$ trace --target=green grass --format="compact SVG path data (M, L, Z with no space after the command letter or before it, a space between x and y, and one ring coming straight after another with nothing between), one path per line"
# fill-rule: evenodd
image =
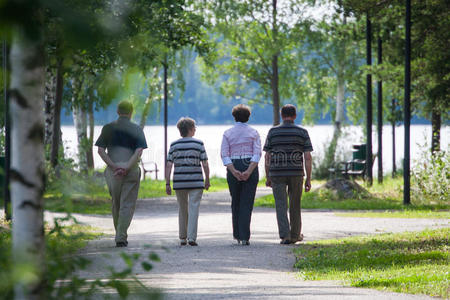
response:
M449 268L450 256L449 252L450 248L450 228L418 232L346 238L337 240L329 240L303 244L294 250L297 260L295 266L298 270L298 276L305 280L339 280L356 287L372 288L397 292L417 294L424 294L446 298L449 294L450 277Z
M407 209L399 211L375 211L377 212L369 211L347 212L340 213L336 213L336 215L344 217L351 217L372 218L421 218L444 219L450 219L450 211L443 211L425 210L427 209L421 210L412 210Z
M165 180L146 180L141 182L138 198L142 199L143 198L148 198L161 197L166 196L165 184ZM224 190L228 189L228 185L226 179L217 177L211 177L210 180L210 187L208 191L205 190L206 193L211 192L215 192Z
M50 184L44 195L45 210L56 212L66 212L86 214L111 214L111 202L108 190L103 178L83 178L79 176L72 176L72 178L65 178L57 182ZM165 180L152 180L148 179L141 182L138 197L139 199L148 198L162 197L166 196L165 184ZM225 178L212 177L210 180L211 186L206 193L220 191L229 189Z
M59 278L61 279L71 272L71 264L68 259L70 255L75 253L86 245L88 241L97 238L102 235L89 226L71 225L59 229L59 230L52 232L48 226L46 226L46 266L48 281L51 282ZM7 299L11 299L12 287L14 283L12 275L11 234L9 226L4 220L0 219L0 295L2 295Z
M436 217L448 216L448 211L450 208L450 204L444 205L425 205L421 204L415 205L414 203L406 207L403 204L402 186L403 182L402 178L385 178L383 185L375 182L372 187L364 186L364 183L360 182L368 191L369 195L357 194L349 199L345 199L328 190L316 188L326 183L323 181L312 181L313 191L306 193L304 192L302 196L302 209L320 209L343 210L391 210L383 215L393 217L428 217L433 218L436 211ZM266 195L266 196L255 199L255 206L266 207L275 207L273 195ZM440 210L447 210L443 212Z

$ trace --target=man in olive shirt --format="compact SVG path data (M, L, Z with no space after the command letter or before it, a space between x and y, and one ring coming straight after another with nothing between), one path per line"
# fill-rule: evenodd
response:
M267 180L266 185L272 187L275 200L277 220L281 244L288 244L295 243L303 239L301 232L301 198L303 186L304 172L306 168L305 192L308 192L311 188L311 180L312 160L310 152L313 150L307 130L294 124L296 117L296 107L290 104L288 104L282 107L281 112L283 123L270 129L266 141L264 148L265 153L265 163ZM289 221L287 217L287 198L289 195Z
M118 104L117 112L119 116L117 120L106 125L102 129L101 134L95 144L98 148L98 152L100 156L107 165L105 172L106 181L112 200L112 209L113 221L116 233L115 237L116 247L125 247L128 245L127 236L127 231L131 222L134 213L140 182L140 171L138 163L143 151L147 146L143 130L137 125L130 121L133 110L133 105L129 102L123 101Z

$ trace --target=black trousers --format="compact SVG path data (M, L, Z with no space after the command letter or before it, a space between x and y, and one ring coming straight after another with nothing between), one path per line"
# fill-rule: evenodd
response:
M227 171L227 180L232 200L231 206L232 212L233 236L235 239L248 241L250 238L250 230L251 216L253 208L257 185L259 180L259 176L258 167L256 167L250 176L247 181L240 181L232 175L231 171ZM237 159L232 161L235 169L242 172L246 170L250 163L249 159Z

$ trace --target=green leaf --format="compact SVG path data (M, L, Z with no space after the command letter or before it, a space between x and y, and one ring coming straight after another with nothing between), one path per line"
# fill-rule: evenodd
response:
M145 271L149 271L153 269L153 267L150 263L146 262L142 262L142 264L141 264L143 268Z
M160 258L156 253L153 252L149 254L149 259L156 262L160 262L161 261Z

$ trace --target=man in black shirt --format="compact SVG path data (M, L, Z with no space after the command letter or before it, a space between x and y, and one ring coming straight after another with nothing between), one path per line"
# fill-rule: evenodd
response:
M301 201L303 181L306 169L305 191L309 192L311 185L312 158L310 153L313 149L307 130L294 124L297 115L295 106L288 104L281 108L281 114L283 121L281 125L271 128L268 134L264 148L265 153L265 163L267 180L266 185L272 187L275 200L277 220L281 240L280 244L288 244L295 243L303 239L301 232L302 227L301 218ZM289 220L287 217L288 203L287 199L289 196Z
M132 103L125 101L119 103L117 111L119 118L115 121L103 126L101 134L95 144L98 148L98 152L100 156L107 165L105 172L106 180L110 194L112 198L112 212L114 225L116 233L115 240L117 247L125 247L128 245L127 236L127 231L131 222L134 213L140 182L140 171L138 163L143 151L147 146L143 130L137 125L130 121L133 110Z

